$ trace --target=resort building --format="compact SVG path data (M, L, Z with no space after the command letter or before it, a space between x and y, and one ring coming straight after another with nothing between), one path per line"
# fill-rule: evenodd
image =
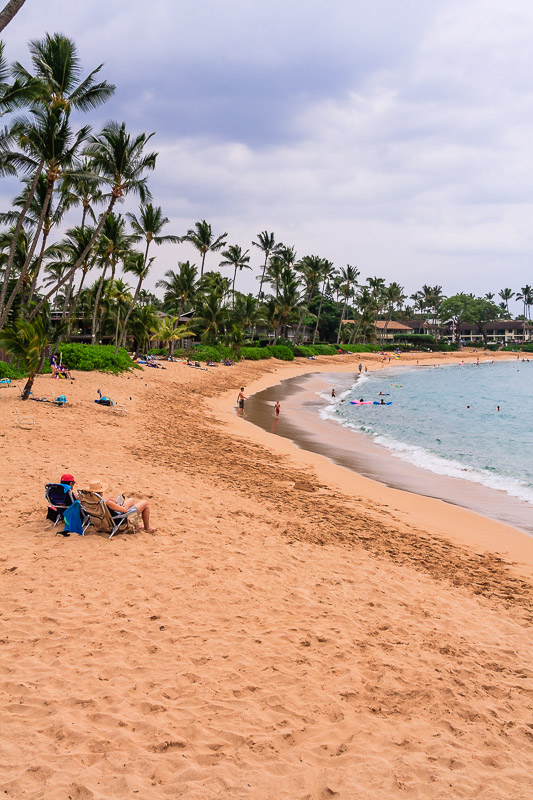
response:
M533 340L533 328L532 324L523 320L500 320L486 323L485 332L486 338L488 342L505 344L512 343L521 343L528 342ZM478 342L482 343L484 340L482 331L479 325L467 323L460 323L458 328L460 339L463 343L470 342ZM447 330L445 335L449 335L450 331Z

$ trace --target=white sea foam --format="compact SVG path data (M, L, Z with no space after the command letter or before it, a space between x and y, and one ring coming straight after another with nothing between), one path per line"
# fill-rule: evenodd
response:
M397 441L386 435L375 434L373 437L374 441L389 450L393 456L416 466L434 473L482 484L492 489L500 490L529 504L533 504L533 490L526 484L516 479L485 473L479 470L465 466L459 462L433 454L421 447Z

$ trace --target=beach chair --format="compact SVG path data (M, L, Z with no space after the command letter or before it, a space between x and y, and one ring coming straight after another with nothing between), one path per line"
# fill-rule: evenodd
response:
M108 534L111 539L117 532L134 533L139 524L139 515L137 510L130 511L123 513L111 512L100 494L87 490L81 490L78 492L82 508L90 518L90 523L98 533L103 533Z
M114 404L111 408L112 411L120 415L126 415L127 413L127 408L122 405Z
M48 503L47 519L54 522L54 529L63 519L63 512L75 502L75 497L72 489L61 483L50 483L45 486L45 497ZM82 507L81 512L81 519L83 532L90 524L90 517L86 514Z
M29 429L33 429L35 422L34 418L29 416L30 415L21 414L18 409L15 409L17 420L14 427L19 427Z
M9 388L11 384L11 379L7 378L0 380L0 388Z

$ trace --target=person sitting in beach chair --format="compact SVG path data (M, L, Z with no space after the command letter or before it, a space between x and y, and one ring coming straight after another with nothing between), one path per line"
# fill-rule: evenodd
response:
M101 481L94 479L86 490L80 490L79 495L82 506L91 519L91 523L99 533L109 533L109 538L113 537L115 533L122 531L132 533L138 529L140 516L142 518L144 530L150 532L155 530L149 526L150 511L148 501L119 498L115 501L103 497L104 488Z
M84 530L89 525L90 520L81 507L74 490L75 480L71 474L66 473L61 476L60 483L50 483L45 486L45 497L48 503L47 519L54 522L54 529L61 521L65 522L65 530L57 532L69 537L69 530L82 534Z

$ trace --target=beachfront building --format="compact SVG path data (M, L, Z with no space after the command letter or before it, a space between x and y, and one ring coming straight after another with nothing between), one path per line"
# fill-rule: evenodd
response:
M402 334L408 335L414 333L413 328L403 323L391 320L378 320L375 322L376 338L382 341L393 341L395 335Z
M486 338L489 343L510 344L529 342L533 340L533 327L530 323L523 320L497 320L486 324L485 331ZM479 325L468 323L461 323L458 327L461 342L465 343L470 342L476 342L483 343L484 340L482 331Z

